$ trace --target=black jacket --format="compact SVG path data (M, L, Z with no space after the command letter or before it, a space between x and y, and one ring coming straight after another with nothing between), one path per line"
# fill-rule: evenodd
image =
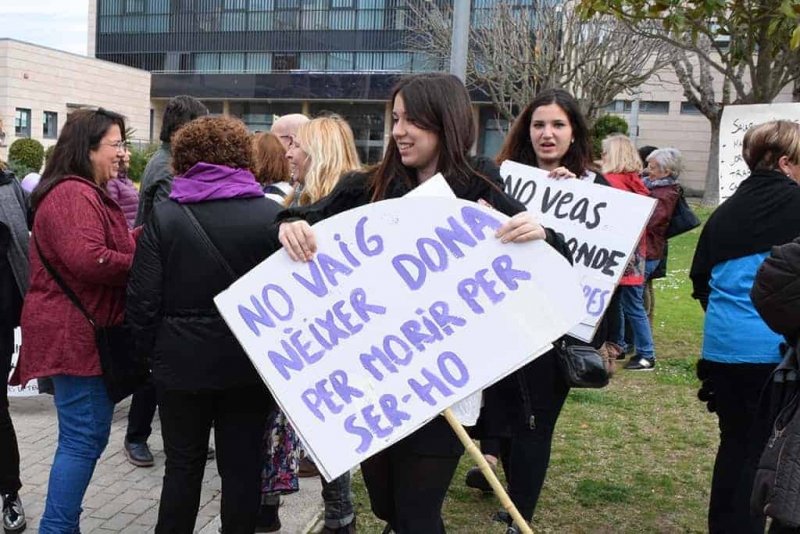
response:
M156 383L167 389L186 390L220 389L260 383L260 378L243 350L219 314L212 300L233 282L223 266L211 255L179 204L171 199L156 205L138 242L127 290L126 320L133 327L138 351L151 360ZM239 278L277 250L265 231L273 222L280 208L275 202L262 198L216 200L188 205L215 245Z
M553 371L555 357L552 351L518 371L509 375L484 391L484 407L481 414L491 414L492 422L491 435L495 435L502 429L504 434L513 433L527 424L525 413L540 411L539 406L550 406L555 402L563 402L560 392L567 387L561 376ZM285 210L278 217L279 221L301 218L312 224L347 210L369 203L373 192L367 188L369 173L350 173L343 178L327 198L309 206ZM458 198L471 201L484 200L500 212L512 216L525 210L525 206L503 192L504 184L497 167L492 161L485 158L475 158L471 162L474 169L489 180L474 175L469 181L450 183L451 187ZM546 229L546 241L571 262L571 255L564 242L552 229ZM409 192L410 188L399 180L394 180L387 189L387 198L398 198ZM541 370L545 368L547 378L543 378ZM444 449L448 444L442 443L439 448ZM545 388L541 381L548 382Z
M800 237L791 242L771 249L771 254L760 266L750 293L751 300L764 321L771 329L785 337L792 344L797 342L800 331Z

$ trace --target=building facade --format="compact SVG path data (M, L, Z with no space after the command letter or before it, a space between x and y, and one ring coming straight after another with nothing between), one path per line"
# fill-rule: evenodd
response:
M149 138L151 134L150 72L10 39L0 39L0 151L0 160L6 161L10 145L18 138L34 138L46 147L55 143L69 113L82 107L103 107L123 114L136 137Z

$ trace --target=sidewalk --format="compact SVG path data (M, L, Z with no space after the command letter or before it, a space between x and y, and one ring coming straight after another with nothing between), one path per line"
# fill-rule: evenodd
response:
M137 533L152 532L156 522L165 460L160 432L160 422L156 416L149 444L157 462L153 468L137 468L128 463L122 449L130 400L126 400L116 407L109 444L98 464L84 500L81 527L81 533ZM36 533L44 507L50 468L57 444L57 419L52 397L47 394L34 397L14 397L10 399L11 413L20 447L22 488L21 495L28 519L27 533ZM301 492L284 498L280 514L283 527L280 532L286 534L305 534L316 522L322 511L319 479L305 479L301 480ZM208 462L206 469L201 497L201 504L195 530L204 534L216 534L219 523L220 478L214 462Z

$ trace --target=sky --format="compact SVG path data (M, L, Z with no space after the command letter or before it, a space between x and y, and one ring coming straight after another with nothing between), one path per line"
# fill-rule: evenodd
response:
M0 38L11 38L82 55L87 55L88 29L88 0L0 0Z

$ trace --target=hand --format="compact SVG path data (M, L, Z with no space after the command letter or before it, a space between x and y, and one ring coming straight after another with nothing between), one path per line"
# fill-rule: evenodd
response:
M307 222L302 220L282 223L279 227L279 240L293 261L310 261L317 249L316 241L313 230Z
M576 175L570 171L565 167L562 166L552 170L549 174L549 177L557 180L564 179L572 179L576 178Z
M520 243L531 241L537 239L546 239L546 234L545 229L540 225L528 211L523 211L514 216L496 232L495 237L501 239L503 243L507 243L511 242Z

